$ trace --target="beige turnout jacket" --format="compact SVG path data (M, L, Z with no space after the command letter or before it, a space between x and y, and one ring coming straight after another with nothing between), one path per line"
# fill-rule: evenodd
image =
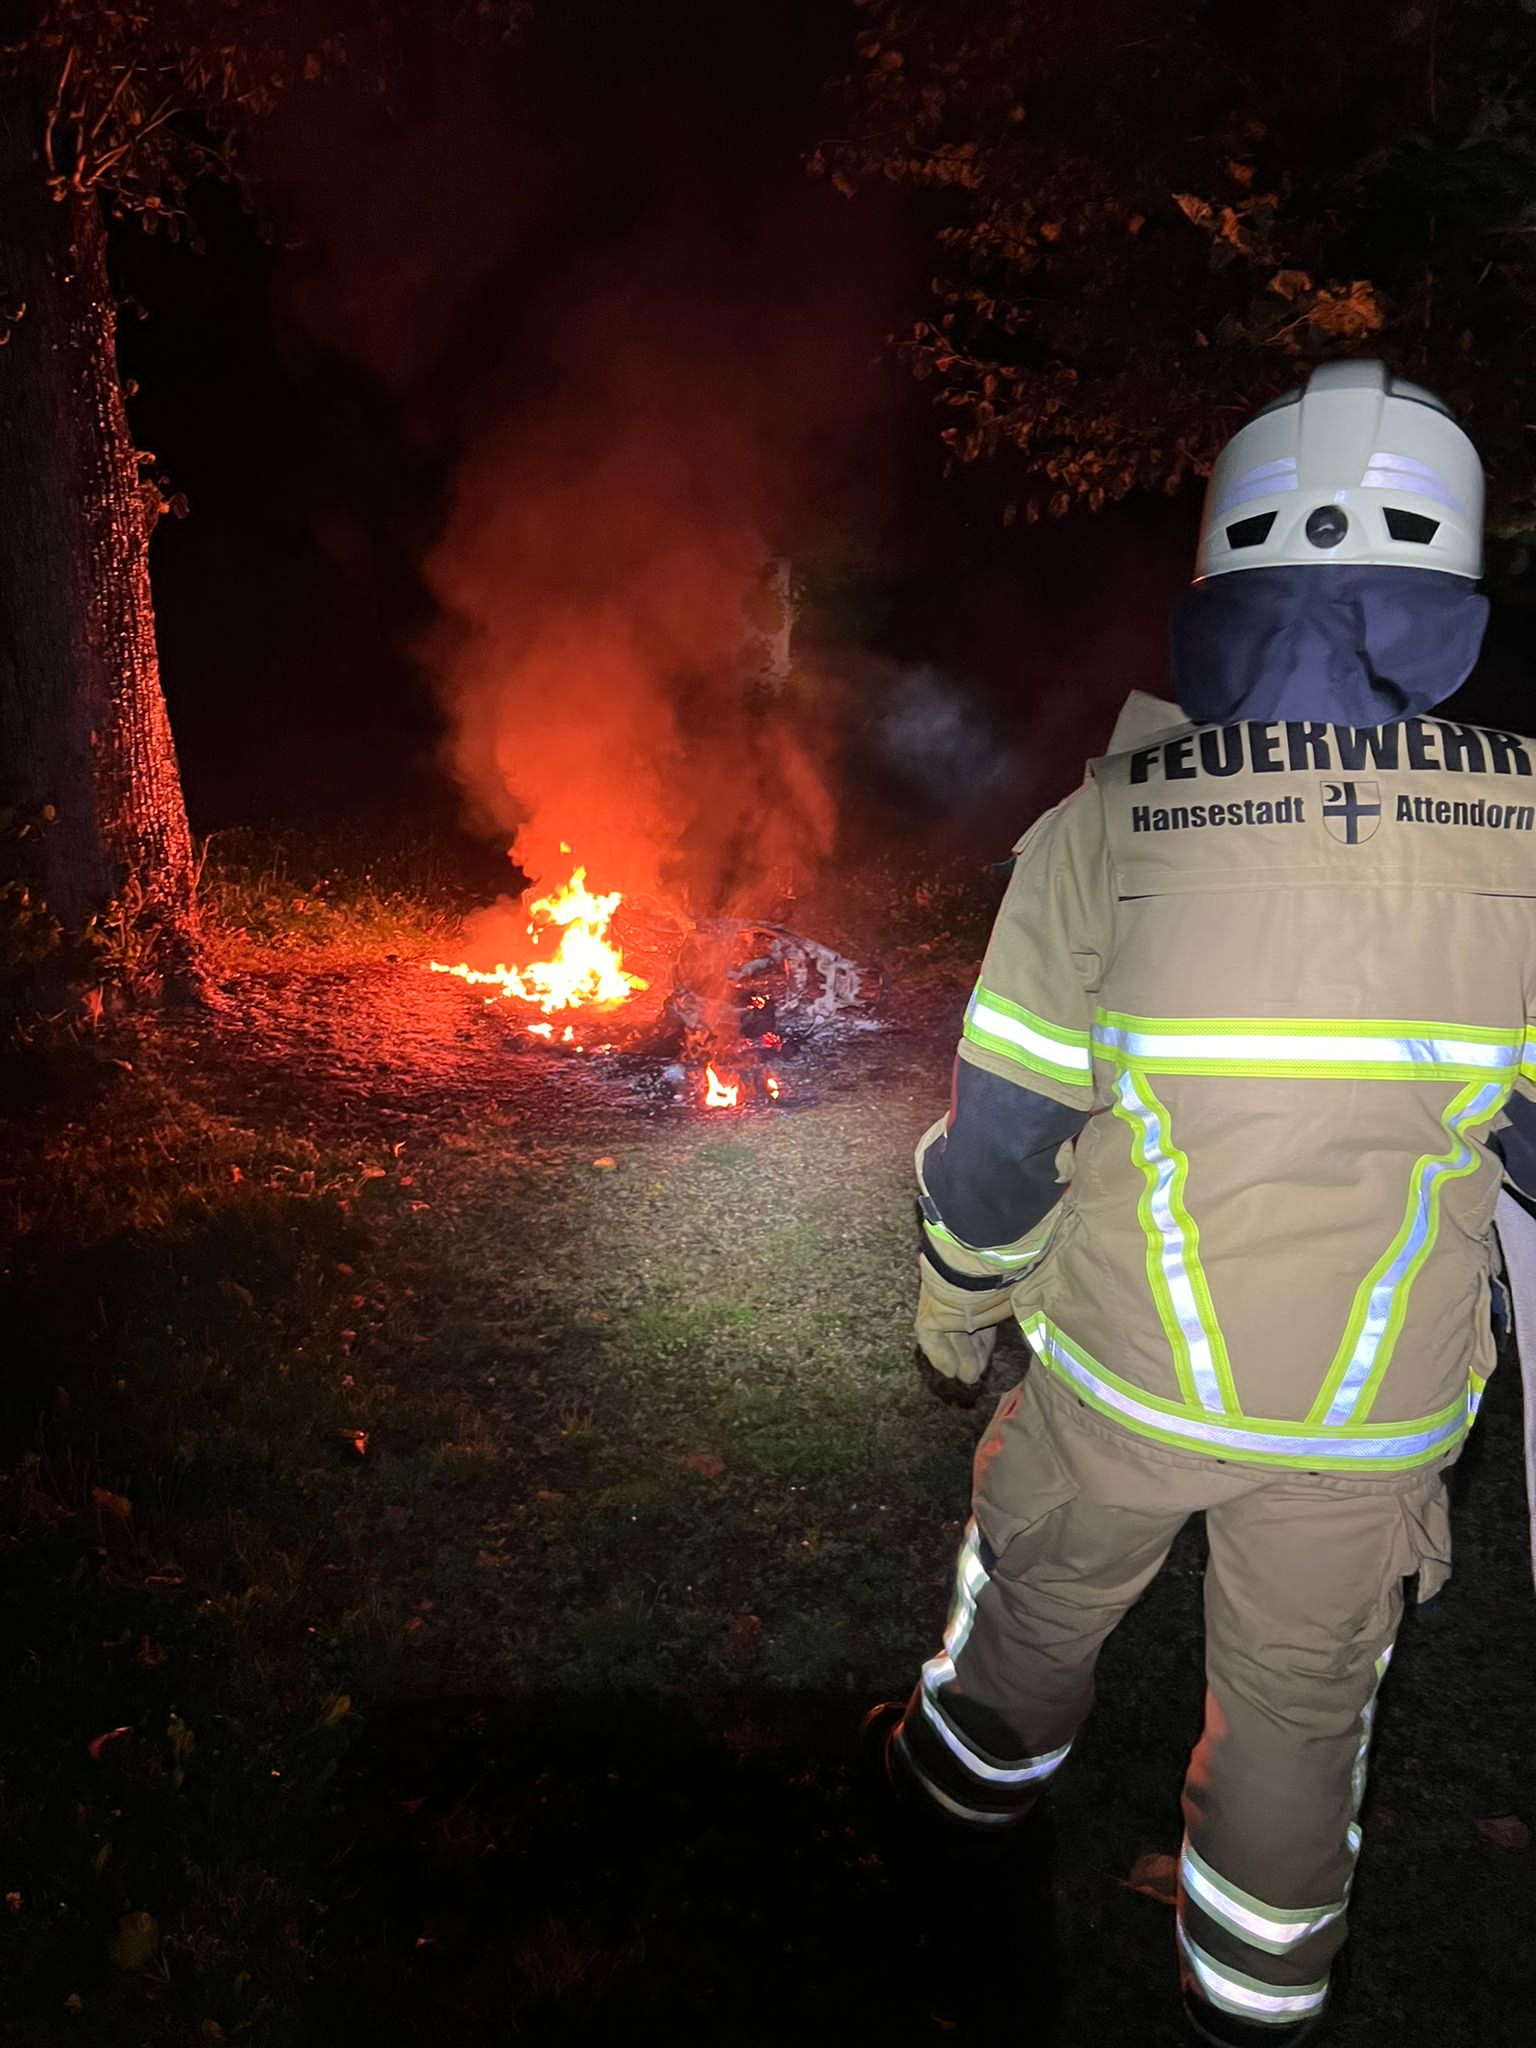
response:
M1092 1408L1153 1443L1248 1463L1381 1478L1447 1461L1462 1442L1493 1361L1488 1312L1492 1214L1501 1172L1489 1145L1512 1090L1536 1097L1536 1046L1529 1047L1536 970L1536 742L1425 716L1370 731L1310 723L1194 729L1145 698L1132 718L1164 727L1092 763L1086 784L1026 835L965 1021L960 1057L1069 1106L1090 1112L1046 1249L1013 1288L1014 1307L1044 1365Z

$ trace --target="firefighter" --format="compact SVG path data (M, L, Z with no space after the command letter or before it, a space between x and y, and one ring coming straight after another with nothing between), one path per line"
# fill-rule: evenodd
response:
M1099 1648L1158 1571L1188 1516L1206 1513L1206 1711L1184 1786L1177 1943L1185 2010L1197 2040L1275 2048L1310 2038L1323 2019L1361 1841L1359 1814L1373 1719L1410 1578L1427 1599L1450 1570L1445 1474L1464 1442L1493 1362L1488 1310L1499 1143L1525 1148L1536 1134L1536 1048L1527 1052L1536 970L1536 742L1426 715L1464 681L1481 646L1482 471L1474 447L1441 402L1371 361L1328 364L1237 432L1210 477L1194 582L1173 622L1178 707L1136 697L1084 785L1025 835L964 1021L949 1110L916 1152L923 1230L918 1342L938 1373L974 1385L1009 1314L1018 1316L1034 1357L983 1433L949 1626L886 1744L890 1772L952 1820L983 1832L1017 1827L1064 1764L1090 1705Z

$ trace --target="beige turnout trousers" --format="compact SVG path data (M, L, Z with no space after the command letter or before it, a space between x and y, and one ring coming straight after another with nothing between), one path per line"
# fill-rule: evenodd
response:
M1286 2025L1322 2009L1331 1960L1343 1941L1375 1702L1401 1617L1404 1578L1419 1573L1421 1598L1435 1592L1449 1572L1449 1525L1441 1470L1368 1478L1256 1468L1149 1446L1095 1415L1037 1366L1001 1404L977 1451L974 1497L944 1649L926 1665L898 1735L898 1750L942 1807L978 1826L1016 1822L1064 1760L1093 1699L1094 1668L1102 1643L1155 1575L1189 1514L1206 1512L1210 1559L1205 1585L1207 1692L1205 1723L1186 1776L1177 1937L1185 1979L1210 2003L1253 2024Z

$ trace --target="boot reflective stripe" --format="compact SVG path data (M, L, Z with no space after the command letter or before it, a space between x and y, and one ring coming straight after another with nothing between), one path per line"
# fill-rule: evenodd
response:
M963 1027L963 1038L1055 1081L1071 1086L1090 1087L1092 1080L1092 1056L1089 1033L1061 1027L992 992L979 980L967 1005Z
M1094 1361L1043 1314L1035 1313L1023 1324L1026 1337L1043 1362L1096 1409L1144 1436L1183 1449L1233 1454L1251 1462L1279 1464L1306 1469L1405 1469L1430 1461L1458 1442L1469 1427L1465 1395L1436 1415L1397 1425L1356 1424L1345 1430L1291 1423L1234 1418L1223 1424L1203 1420L1176 1404L1131 1386Z
M1346 1911L1346 1900L1325 1907L1285 1909L1270 1906L1223 1878L1199 1855L1185 1838L1179 1874L1185 1890L1209 1916L1234 1937L1271 1954L1284 1954L1340 1917Z
M1524 1035L1473 1026L1391 1021L1247 1019L1148 1019L1100 1011L1092 1031L1093 1045L1105 1058L1158 1072L1279 1078L1432 1079L1479 1081L1497 1073L1515 1077Z
M1148 1242L1148 1275L1185 1397L1211 1414L1239 1413L1226 1350L1199 1260L1199 1233L1184 1204L1188 1168L1187 1156L1172 1142L1166 1110L1144 1075L1125 1068L1116 1082L1116 1112L1133 1128L1135 1158L1147 1177L1139 1211Z
M1319 2013L1327 2000L1328 1978L1297 1987L1275 1987L1215 1961L1190 1938L1182 1925L1178 1927L1178 1939L1181 1952L1203 1996L1217 2008L1261 2024L1294 2021Z
M1003 1786L1019 1786L1037 1783L1052 1775L1066 1758L1072 1745L1068 1743L1054 1751L1029 1759L1016 1766L1004 1767L990 1763L965 1740L944 1714L941 1706L929 1690L926 1666L920 1696L924 1716L951 1754L968 1774L988 1784Z
M1475 1172L1480 1157L1464 1135L1467 1130L1494 1118L1508 1094L1504 1082L1493 1081L1464 1089L1446 1111L1443 1121L1451 1142L1444 1154L1420 1156L1413 1169L1405 1218L1387 1252L1358 1288L1338 1354L1307 1420L1334 1425L1366 1417L1380 1386L1405 1318L1410 1290L1432 1249L1438 1234L1441 1190L1445 1182Z

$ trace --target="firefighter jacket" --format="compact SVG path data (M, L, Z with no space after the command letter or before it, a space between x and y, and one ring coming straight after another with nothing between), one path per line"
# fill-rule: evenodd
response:
M1026 834L964 1022L951 1115L918 1148L928 1274L971 1327L985 1327L1010 1302L1043 1366L1089 1408L1153 1445L1248 1464L1378 1479L1434 1467L1458 1452L1493 1362L1488 1307L1499 1133L1528 1146L1536 1117L1536 742L1427 715L1362 728L1313 718L1190 724L1162 706L1165 728L1092 763L1084 786Z

